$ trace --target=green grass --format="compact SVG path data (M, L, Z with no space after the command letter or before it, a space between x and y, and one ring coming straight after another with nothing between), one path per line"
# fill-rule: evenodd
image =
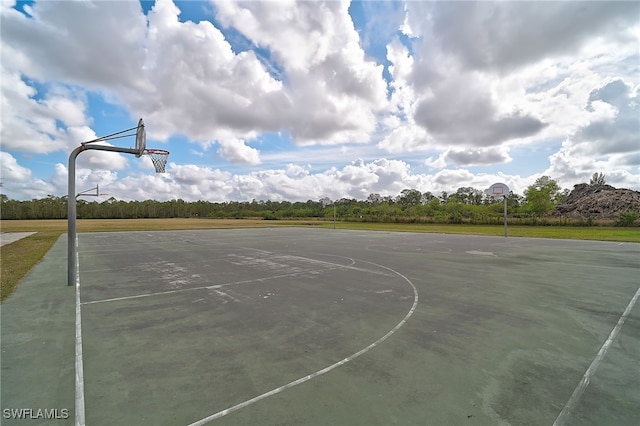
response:
M43 231L32 235L2 247L0 247L0 266L1 270L0 283L0 300L4 300L12 294L20 281L44 256L57 240L60 236L60 232Z
M37 232L35 234L0 248L1 285L0 300L4 300L12 294L20 281L43 257L62 234L67 232L67 220L20 220L18 221L1 221L2 232ZM311 220L286 220L268 221L257 219L177 219L127 219L101 220L79 220L77 224L77 232L112 232L117 231L203 229L291 226L308 226L326 228L334 228L333 221ZM508 227L508 236L513 237L528 237L633 242L640 242L640 227L621 228L613 227L529 226L516 225ZM403 232L418 232L504 236L504 227L500 225L466 225L391 223L337 222L335 226L339 229L350 229Z

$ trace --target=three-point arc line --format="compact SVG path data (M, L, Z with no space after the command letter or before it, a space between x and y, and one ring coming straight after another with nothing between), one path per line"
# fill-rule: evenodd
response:
M206 417L187 426L197 426L205 424L248 406L254 403L279 393L326 373L362 355L386 340L405 324L415 311L418 303L418 291L414 284L404 275L388 267L372 262L362 260L362 262L377 266L387 270L403 279L412 287L414 294L414 303L403 319L393 328L383 336L366 347L355 353L325 368L267 392ZM76 281L76 400L75 426L85 426L83 370L81 324L81 313L80 290L79 268L77 268ZM86 302L83 304L128 299L128 297L91 302ZM139 295L138 297L153 296L151 295ZM220 286L207 286L211 288ZM160 293L173 293L174 291ZM352 269L348 265L346 268ZM345 265L336 265L341 267Z
M414 293L414 301L412 307L402 320L391 330L373 343L348 357L341 360L327 367L282 386L230 407L192 423L187 426L197 426L205 424L248 406L254 403L284 391L326 373L360 356L387 339L406 323L413 314L418 304L418 293L414 284L404 275L390 268L373 262L362 261L383 268L399 276L412 286ZM560 413L554 422L553 426L559 426L565 423L570 413L578 403L596 370L625 322L640 295L640 287L639 287L613 329ZM83 375L81 316L79 268L76 268L76 305L75 332L76 336L75 351L75 426L85 426L84 384ZM76 264L78 267L79 259L76 254ZM105 301L118 300L122 298L104 300ZM98 303L103 301L96 301L87 303ZM140 295L139 297L152 295Z
M223 410L206 417L190 424L187 426L200 426L239 410L259 401L284 391L328 372L358 357L386 340L400 328L404 325L414 312L418 303L418 293L416 287L407 277L392 269L374 262L362 261L385 269L403 278L406 282L410 284L414 292L414 301L412 307L402 320L392 329L383 336L366 347L355 353L325 368L303 377L277 388Z

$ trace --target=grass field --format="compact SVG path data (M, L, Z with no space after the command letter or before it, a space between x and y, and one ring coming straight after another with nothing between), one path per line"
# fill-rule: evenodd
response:
M67 231L67 220L18 220L18 221L1 221L1 232L36 232L36 234L0 248L1 284L1 301L11 295L20 281L42 258L60 236ZM288 220L268 221L257 219L215 219L174 218L170 219L143 219L77 220L77 232L109 232L143 230L172 230L292 226L307 226L333 228L335 223L330 221L308 220ZM516 237L554 238L630 242L640 242L640 228L541 226L518 226L508 226L508 236ZM429 224L338 222L334 226L341 229L357 229L377 231L447 233L498 236L504 235L504 226Z

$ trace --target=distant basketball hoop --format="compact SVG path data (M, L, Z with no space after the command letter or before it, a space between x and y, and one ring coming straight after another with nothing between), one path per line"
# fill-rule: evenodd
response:
M510 191L509 187L505 184L501 183L496 183L492 185L491 186L491 187L484 192L487 194L493 196L508 196Z
M488 195L496 197L502 196L504 201L504 236L507 237L507 200L510 193L510 189L506 184L502 183L495 183L489 187L485 192Z

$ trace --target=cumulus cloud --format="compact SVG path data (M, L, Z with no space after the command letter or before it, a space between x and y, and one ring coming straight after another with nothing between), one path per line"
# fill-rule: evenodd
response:
M146 93L142 98L130 97L131 104L145 114L145 120L155 137L163 140L173 133L182 133L206 144L210 140L225 136L231 129L235 129L238 135L246 135L257 127L266 130L277 128L281 123L277 118L281 108L288 108L289 103L286 96L282 91L282 83L272 78L252 51L234 53L221 31L208 21L182 23L178 19L180 11L171 0L157 1L148 15L149 25L144 69L154 89L154 93Z
M455 54L464 67L471 69L492 69L504 72L549 56L571 54L580 49L589 40L606 33L619 38L630 25L636 24L640 11L640 7L637 2L601 1L573 2L548 2L541 6L535 2L487 2L438 2L428 3L429 12L428 19L432 23L436 41L443 49ZM408 3L408 8L416 7L415 3ZM421 15L411 14L416 20Z
M42 198L55 193L55 187L50 183L42 179L34 177L30 169L20 165L16 159L9 152L0 151L0 168L2 172L3 193L10 198L18 196L23 199Z
M594 120L577 131L573 139L581 145L583 149L591 151L598 155L616 153L635 152L640 151L640 86L635 89L620 78L615 78L605 82L599 87L590 92L586 111L595 112L594 103L604 103L610 107L613 113L608 117Z
M95 169L110 170L123 170L130 164L125 156L125 155L114 152L101 151L97 150L88 150L79 155L77 161L78 167Z
M534 135L544 128L545 124L536 118L529 115L518 112L501 115L498 114L489 93L478 84L471 75L450 76L443 80L441 84L432 88L434 95L420 101L415 112L416 122L422 125L437 139L440 144L453 145L479 146L483 147L497 145L510 140Z
M279 2L275 3L249 2L241 4L224 1L216 2L217 18L225 25L232 26L260 46L269 50L271 57L284 68L287 86L284 93L289 102L297 107L291 108L284 104L279 116L283 126L289 129L295 142L324 144L350 142L368 142L376 126L375 112L384 109L386 105L386 84L382 76L382 66L367 60L348 12L348 2Z
M512 159L509 155L507 149L501 148L503 149L479 149L457 150L449 150L446 155L446 159L460 166L493 164L498 163L505 163L511 161Z
M138 2L54 2L40 1L30 6L30 18L9 6L1 9L3 61L7 60L11 68L18 68L31 77L44 81L56 80L98 89L124 86L129 89L144 89L149 87L145 80L145 74L141 72L145 55L145 45L146 20ZM10 53L19 49L19 54L15 56Z
M381 121L384 127L384 134L381 141L377 144L378 148L391 153L397 153L417 151L428 149L433 140L425 128L417 124L414 118L416 103L420 98L416 95L416 91L411 78L414 68L414 59L407 47L402 44L396 36L387 46L387 58L391 64L388 69L392 79L390 83L391 91L390 105L392 114Z
M555 3L539 7L533 3L511 2L483 2L477 3L455 2L407 2L403 30L411 39L411 50L395 39L387 46L393 92L391 98L397 121L386 120L390 123L388 131L378 146L386 151L396 153L438 148L459 151L533 142L535 137L548 138L566 135L582 123L594 120L586 117L581 104L589 84L598 78L597 71L611 73L611 63L627 64L614 72L638 69L637 34L633 30L640 8L636 3L574 2ZM637 40L621 48L611 42L623 40ZM414 130L417 124L425 130L422 134Z
M0 106L3 115L0 130L0 137L2 141L3 149L25 152L44 154L64 149L69 146L69 138L64 128L58 126L59 122L69 125L80 125L86 123L83 100L70 93L63 95L54 93L55 89L45 94L40 100L36 100L37 91L25 82L17 72L9 72L2 68Z
M23 182L27 180L31 177L31 172L30 170L19 165L14 157L9 153L0 150L0 159L2 167L3 179L19 182Z
M551 163L548 172L572 184L587 180L593 173L614 170L619 181L627 187L637 187L637 174L634 178L630 173L640 168L640 141L638 137L640 133L640 98L638 87L634 88L621 78L605 79L590 91L585 108L591 121L579 127L565 139L560 150L549 157Z
M412 41L412 51L397 38L387 45L387 58L392 64L388 69L393 79L390 85L392 89L391 102L396 120L386 120L388 132L378 146L389 152L405 152L437 148L447 149L455 145L457 149L496 146L515 140L533 137L548 125L534 115L520 96L514 98L515 103L506 110L500 103L494 81L499 80L489 72L480 72L467 69L462 59L454 54L443 44L437 29L442 20L453 19L435 13L432 9L438 9L439 5L410 3L406 6L408 12L413 11L411 22L405 23L421 37ZM466 3L465 14L474 15L475 6Z
M386 106L386 84L382 76L382 66L366 58L348 11L348 3L250 3L243 5L227 2L216 4L217 15L221 23L236 28L254 43L267 49L285 72L284 81L274 77L252 50L235 53L221 31L208 21L179 22L180 11L171 0L157 0L146 18L137 2L64 3L36 2L32 8L32 18L10 8L3 8L3 50L19 52L9 66L31 77L56 80L97 90L113 102L124 102L139 115L144 116L152 137L163 140L176 133L183 134L205 145L232 130L235 137L245 138L256 131L290 131L295 142L325 144L349 142L368 142L376 127L375 113Z
M447 166L446 157L448 153L449 152L444 152L442 153L436 157L432 156L428 157L424 162L424 164L430 168L435 169L442 169L446 167Z
M244 141L239 139L223 139L218 142L220 146L218 153L221 157L233 163L250 164L255 165L260 163L259 151L256 149L246 145Z
M464 185L481 189L501 180L520 193L542 173L567 186L589 179L593 172L612 170L610 182L639 189L640 166L638 158L640 63L638 44L640 4L632 2L559 2L540 5L524 2L424 2L351 4L347 1L307 2L240 2L224 0L207 3L203 14L190 12L188 21L172 0L158 0L143 7L137 2L35 2L28 4L0 3L2 64L0 136L2 140L4 192L10 193L5 166L15 175L14 196L30 199L34 194L66 193L66 168L62 164L68 152L113 123L144 117L149 140L165 142L173 154L165 175L155 175L149 161L135 163L130 156L91 150L78 156L78 186L105 185L115 198L209 200L366 198L371 192L394 196L407 187L430 192L453 191ZM530 161L519 153L549 148L548 161L529 176L503 175L497 170L507 162L512 170ZM213 149L223 162L216 170L200 165ZM57 166L35 178L31 158ZM478 173L476 166L497 171L490 174Z

